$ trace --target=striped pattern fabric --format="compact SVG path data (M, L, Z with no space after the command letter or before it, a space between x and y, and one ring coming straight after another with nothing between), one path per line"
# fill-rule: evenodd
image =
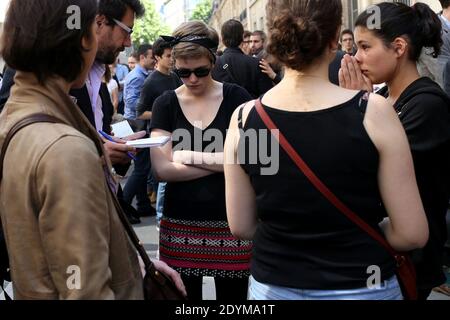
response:
M202 276L226 278L242 278L249 277L250 273L250 263L252 247L252 242L239 240L233 237L226 221L192 221L163 218L161 222L160 231L160 259L165 262L180 273L187 276Z

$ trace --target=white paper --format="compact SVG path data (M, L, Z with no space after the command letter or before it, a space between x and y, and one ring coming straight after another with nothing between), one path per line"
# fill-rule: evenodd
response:
M134 132L128 122L126 120L112 125L112 130L114 134L114 136L120 138L124 138L134 134Z
M140 149L141 148L151 148L164 146L166 144L171 140L171 137L166 136L162 136L164 137L151 138L129 141L126 143L129 147L130 146Z

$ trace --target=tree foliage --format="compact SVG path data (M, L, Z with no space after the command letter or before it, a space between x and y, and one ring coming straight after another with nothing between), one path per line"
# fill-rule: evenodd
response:
M190 20L198 20L203 21L206 23L208 23L211 17L213 9L213 5L212 0L201 0L203 1L199 2L194 10Z
M154 4L152 0L143 0L146 11L144 16L136 21L132 38L134 47L137 48L142 44L148 43L152 44L161 35L166 35L170 34L170 28L162 21L161 16L157 11Z

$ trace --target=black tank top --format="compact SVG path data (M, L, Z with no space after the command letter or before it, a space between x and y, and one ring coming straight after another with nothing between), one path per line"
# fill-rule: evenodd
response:
M256 135L257 142L249 138L252 132L267 129L254 108L250 113L243 129L245 134L241 138L240 157L243 168L249 176L256 194L257 212L260 221L254 240L252 275L256 280L263 283L294 288L314 290L331 290L365 288L374 266L378 265L382 282L394 276L395 263L385 249L336 209L308 180L277 143L275 148L271 146L270 138L266 139L260 134ZM312 112L288 112L264 106L268 114L290 143L321 180L348 206L375 229L380 230L378 224L386 215L379 192L377 178L379 163L378 152L368 135L363 124L366 103L362 103L363 91L347 102L331 108ZM275 149L279 149L279 169L275 175L267 175L273 165L268 162L264 154L276 155ZM255 152L260 155L255 162ZM265 175L261 170L266 169Z

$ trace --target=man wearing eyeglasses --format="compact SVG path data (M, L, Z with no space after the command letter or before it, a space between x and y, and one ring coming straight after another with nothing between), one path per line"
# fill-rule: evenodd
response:
M101 130L111 135L111 124L114 113L114 108L111 101L107 86L102 80L106 70L106 65L113 64L116 60L118 56L125 48L131 46L131 37L132 29L134 25L135 17L142 17L145 11L142 3L138 0L98 0L98 13L96 17L98 49L96 56L96 60L92 67L85 85L82 89L71 90L70 94L77 99L77 103L81 110L97 131ZM116 172L120 175L125 175L129 168L130 162L129 152L135 152L134 148L127 146L124 141L117 139L117 143L104 140L105 151L109 156ZM141 223L133 207L127 205L123 200L121 187L119 189L118 196L124 210L131 224ZM140 138L146 133L141 133L129 139L134 139Z
M111 123L114 110L106 84L101 82L106 69L106 65L113 64L116 60L120 52L124 51L125 47L130 47L132 43L131 37L133 30L135 19L143 16L146 10L140 0L97 0L99 8L96 18L98 49L96 56L96 60L91 70L85 85L82 89L76 90L71 90L70 94L77 99L77 104L93 126L99 131L102 130L107 133L111 133ZM130 160L128 153L137 151L126 145L124 140L116 139L116 143L104 141L105 151L109 156L117 172L124 175L129 168ZM180 279L179 275L170 268L165 263L158 261L153 261L156 269L168 275L176 282ZM120 190L118 195L121 205L131 222L139 222L139 220L131 216L128 210L129 206L123 201ZM145 131L128 137L128 140L137 139L145 136ZM125 165L120 168L116 165ZM109 222L105 221L105 225Z
M353 32L349 29L346 29L342 31L341 35L341 39L342 50L347 54L352 55L352 56L356 54L356 51L354 45L354 36Z

